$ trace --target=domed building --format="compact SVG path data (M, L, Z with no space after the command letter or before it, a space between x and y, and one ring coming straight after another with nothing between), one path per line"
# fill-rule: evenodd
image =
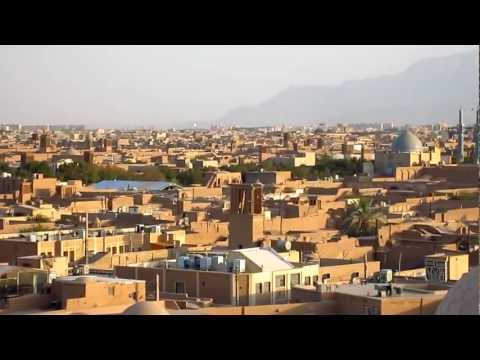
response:
M170 315L170 313L167 309L166 305L164 301L146 301L142 302L139 302L132 305L123 311L123 315Z
M186 309L182 310L180 308L176 302L172 300L161 300L159 301L145 301L136 303L125 309L122 315L131 315L140 316L145 315L149 316L164 315L206 315L197 305L186 303Z
M423 145L419 138L410 131L406 130L406 131L402 132L400 136L393 142L391 147L391 151L395 153L400 153L423 152Z
M410 176L403 176L403 173L398 171L401 168L406 168L433 165L438 165L441 161L441 149L435 146L429 147L425 147L419 138L409 130L407 129L398 136L392 144L390 150L375 152L375 171L378 175L389 176L394 176L401 181L408 180Z
M480 291L480 268L477 267L466 274L450 289L445 297L438 307L435 314L438 315L480 315L480 299L479 295Z

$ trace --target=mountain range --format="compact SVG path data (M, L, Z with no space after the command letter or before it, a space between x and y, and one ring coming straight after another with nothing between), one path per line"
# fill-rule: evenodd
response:
M239 126L261 126L287 124L292 125L312 125L322 123L330 124L341 123L388 123L417 125L444 122L452 124L457 122L459 106L464 106L466 123L473 122L474 117L471 109L476 106L478 99L478 63L476 51L443 57L424 59L412 65L401 73L368 79L346 82L338 86L295 86L285 89L268 100L253 106L244 106L230 110L219 120L224 124Z

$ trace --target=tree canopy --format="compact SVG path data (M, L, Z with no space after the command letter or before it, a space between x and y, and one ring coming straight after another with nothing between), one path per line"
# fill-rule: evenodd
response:
M379 207L374 207L372 199L362 198L357 202L352 203L347 209L346 217L342 225L348 235L353 236L372 236L376 234L377 225L381 225L386 218Z

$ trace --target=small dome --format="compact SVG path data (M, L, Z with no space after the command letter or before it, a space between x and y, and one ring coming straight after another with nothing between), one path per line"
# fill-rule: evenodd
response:
M167 309L164 301L147 301L145 302L140 302L133 305L127 308L123 313L123 315L171 315Z
M419 138L415 135L409 130L405 130L393 143L391 148L392 152L403 153L417 152L423 150L423 145Z
M479 315L479 287L480 283L479 274L480 268L473 268L468 274L463 275L461 279L451 288L437 309L435 315Z

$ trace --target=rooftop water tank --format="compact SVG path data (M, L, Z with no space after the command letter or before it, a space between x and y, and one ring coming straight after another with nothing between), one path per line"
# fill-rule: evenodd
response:
M291 242L287 240L283 239L282 239L278 241L275 246L275 249L280 252L287 252L291 250Z
M200 268L200 262L203 257L202 255L193 255L191 258L193 265L196 269Z
M176 260L176 266L179 268L188 268L188 264L190 260L191 259L187 256L178 256Z
M211 270L210 269L212 265L212 258L207 256L200 258L200 270L205 271Z

